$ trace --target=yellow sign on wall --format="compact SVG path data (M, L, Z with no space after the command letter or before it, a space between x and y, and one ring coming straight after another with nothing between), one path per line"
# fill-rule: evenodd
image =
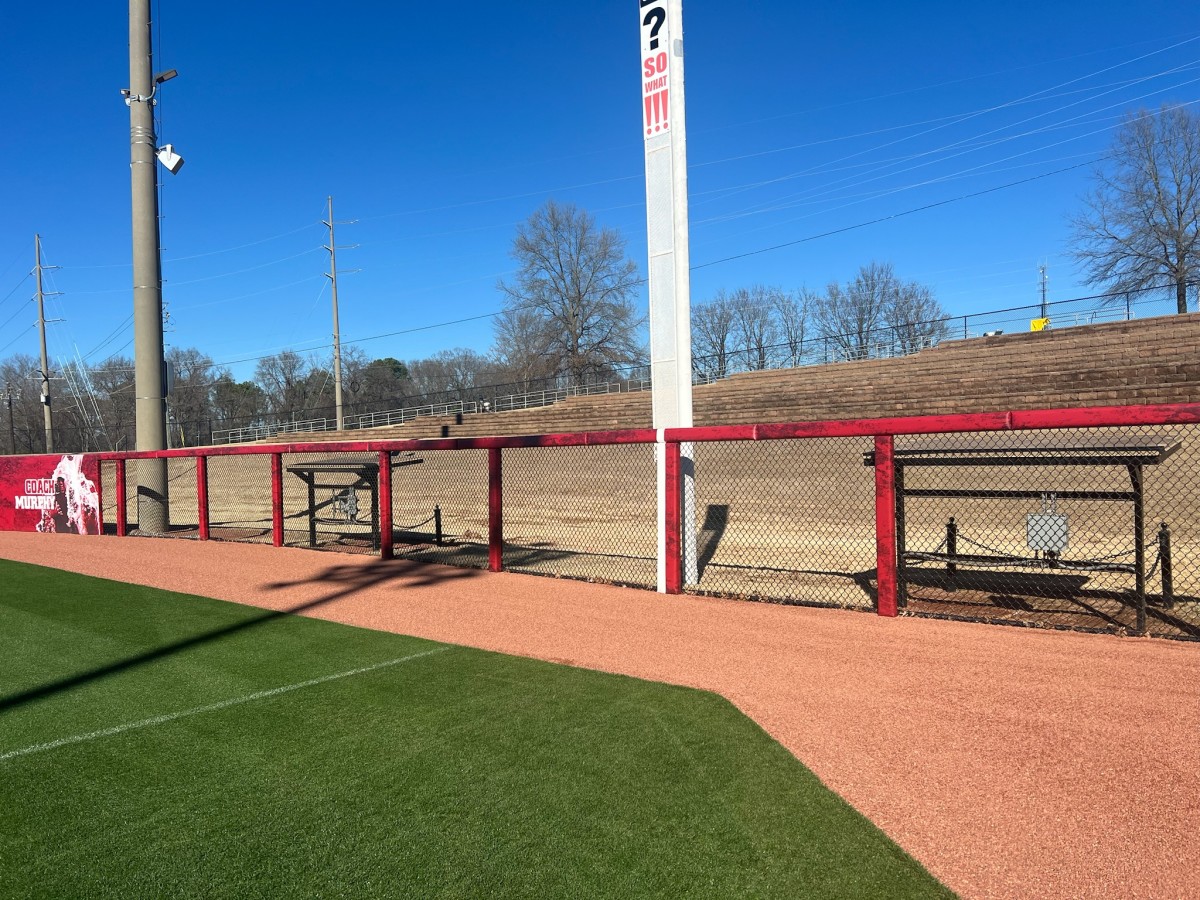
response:
M1039 332L1045 330L1050 327L1051 319L1047 317L1045 318L1039 318L1031 320L1030 326L1031 332Z

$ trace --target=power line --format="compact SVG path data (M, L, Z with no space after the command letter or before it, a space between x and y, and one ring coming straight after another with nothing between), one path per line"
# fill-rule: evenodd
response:
M1102 157L991 188L932 203L864 222L755 250L723 258L692 266L693 271L736 260L765 253L848 232L965 200L982 196L1043 179L1097 163L1107 157Z

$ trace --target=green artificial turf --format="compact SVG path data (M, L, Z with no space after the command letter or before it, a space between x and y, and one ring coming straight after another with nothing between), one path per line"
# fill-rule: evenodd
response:
M795 758L724 700L712 694L366 630L0 560L0 895L7 897L847 897L947 897L950 893L882 833L819 783ZM239 702L238 698L408 657L370 671ZM91 735L30 753L22 750Z

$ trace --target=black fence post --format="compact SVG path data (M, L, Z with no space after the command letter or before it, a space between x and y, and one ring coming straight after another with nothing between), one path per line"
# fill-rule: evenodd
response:
M1170 531L1167 524L1162 522L1158 536L1161 573L1162 595L1163 607L1169 609L1173 607L1173 579L1170 540Z
M957 565L956 561L957 549L957 529L955 517L950 517L946 527L946 538L948 562L946 566L947 578L947 591L956 591L956 581Z

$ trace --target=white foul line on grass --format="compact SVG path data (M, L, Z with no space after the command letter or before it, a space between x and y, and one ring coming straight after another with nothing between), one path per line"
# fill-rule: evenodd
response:
M67 737L48 742L0 753L0 762L62 747L116 735L130 731L167 723L187 717L216 711L318 685L387 668L446 651L450 647L443 647L309 680L262 691L204 706L150 718L84 734Z

